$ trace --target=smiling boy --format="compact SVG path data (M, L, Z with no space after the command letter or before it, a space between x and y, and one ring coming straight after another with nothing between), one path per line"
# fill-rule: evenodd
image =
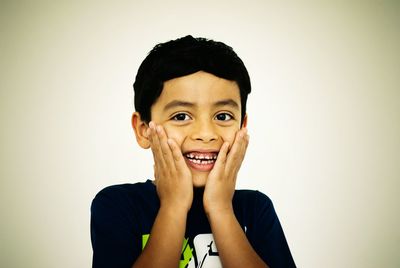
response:
M93 250L93 267L287 267L295 267L282 229L270 199L259 191L235 190L237 174L244 158L249 139L246 128L247 122L246 106L247 96L250 92L250 80L244 64L231 48L220 42L189 36L157 45L145 59L139 69L134 86L136 111L132 117L132 124L138 144L145 149L151 148L154 160L154 180L141 183L110 186L99 192L92 203L91 231Z

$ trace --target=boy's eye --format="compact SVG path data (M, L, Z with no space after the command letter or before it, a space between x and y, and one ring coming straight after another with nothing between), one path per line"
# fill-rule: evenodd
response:
M172 117L172 120L179 121L184 121L192 119L189 117L190 116L184 113L180 113L175 115Z
M232 115L231 115L227 113L221 113L216 115L216 119L220 121L228 121L232 119L233 119Z

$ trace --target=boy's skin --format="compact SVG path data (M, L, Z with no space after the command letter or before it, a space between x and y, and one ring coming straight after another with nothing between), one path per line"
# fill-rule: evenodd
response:
M246 237L234 214L232 200L235 189L237 174L243 160L249 140L246 128L247 114L241 122L241 105L239 88L236 82L220 78L206 72L201 71L166 81L160 96L151 108L152 121L148 124L142 120L136 111L131 118L138 144L144 148L151 148L155 162L154 167L155 183L160 201L160 208L152 228L149 241L133 267L178 267L186 225L187 214L191 207L193 199L193 187L204 187L203 204L216 244L223 267L268 267L251 246ZM217 155L216 161L210 160L209 164L203 165L194 163L185 157L189 153L209 158Z

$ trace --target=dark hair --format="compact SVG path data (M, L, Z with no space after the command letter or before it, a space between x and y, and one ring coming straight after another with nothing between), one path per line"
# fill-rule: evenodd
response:
M133 85L135 96L134 102L136 111L140 114L143 121L148 123L151 119L151 107L160 95L163 88L163 83L171 79L188 75L200 71L207 72L221 78L237 82L240 91L241 103L241 123L246 113L246 107L247 97L251 90L250 79L246 68L243 62L231 48L223 43L203 38L194 38L188 34L188 36L156 45L150 52L139 67L136 79Z

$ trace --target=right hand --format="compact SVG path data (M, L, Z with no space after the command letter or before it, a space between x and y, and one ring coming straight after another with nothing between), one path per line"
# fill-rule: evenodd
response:
M174 140L168 138L161 124L157 126L154 122L150 122L147 134L150 142L154 160L154 169L155 183L160 201L160 206L175 209L183 208L187 212L191 207L193 199L193 185L191 172L187 165L178 145Z

